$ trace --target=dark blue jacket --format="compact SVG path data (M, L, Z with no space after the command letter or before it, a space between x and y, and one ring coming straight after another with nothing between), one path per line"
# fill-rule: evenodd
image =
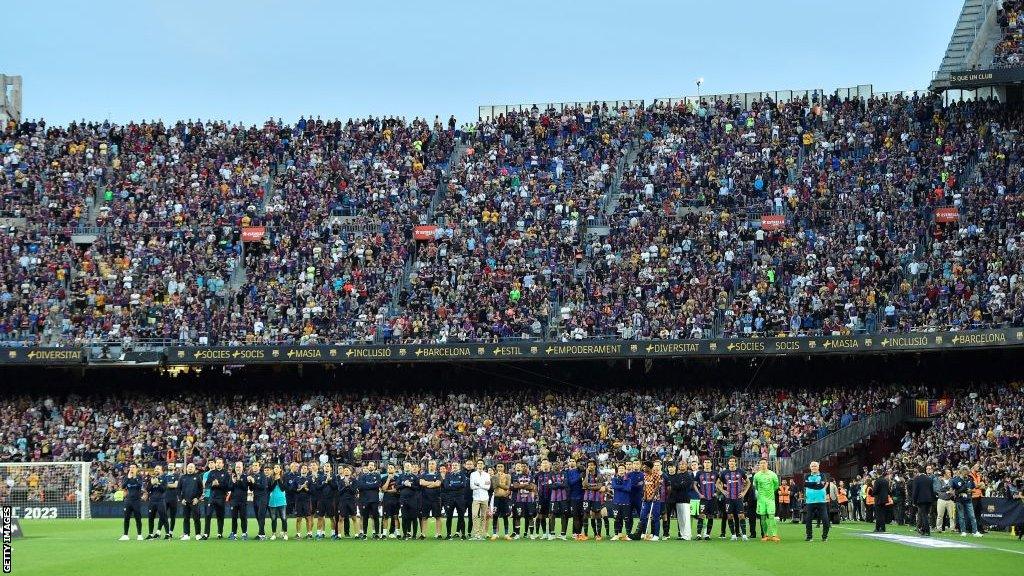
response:
M166 490L166 486L163 482L163 475L153 478L149 478L147 482L148 486L147 492L148 492L150 503L159 503L164 502L164 499Z
M244 473L231 480L230 499L231 503L235 505L243 505L248 499L248 494L250 487L247 474Z
M210 501L217 502L223 503L225 501L227 492L231 489L231 480L228 471L223 470L211 470L206 482L206 486L210 491ZM217 481L218 485L212 484Z
M450 472L442 479L442 491L446 494L456 497L460 497L464 494L465 490L468 486L468 478L462 470Z
M169 487L169 485L179 482L179 476L172 472L165 472L162 477L162 481L165 487L165 497L168 502L176 502L178 498L178 491L180 486L173 488Z
M186 501L190 504L193 499L201 499L203 490L201 474L197 473L185 474L179 478L179 486L178 490L180 499Z
M633 484L632 480L628 474L625 476L613 476L611 483L613 491L613 504L618 505L625 505L631 503Z
M359 502L363 504L370 504L380 502L380 497L379 492L382 482L381 477L379 473L365 473L360 475L357 481L357 487L359 491Z
M568 490L568 496L570 500L582 500L583 496L582 473L579 469L569 469L565 471L565 477Z
M269 500L269 494L274 484L272 478L266 475L262 471L253 476L254 481L252 485L253 495L254 501L265 501Z
M626 474L631 483L631 496L633 500L641 500L643 493L643 485L644 473L641 471L631 471Z
M421 486L420 485L421 495L429 500L434 500L438 498L442 488L429 488ZM433 482L441 480L440 474L436 472L432 473L426 472L419 475L418 480Z
M355 500L357 493L357 478L350 475L346 481L345 476L338 476L337 481L339 498L345 500Z
M969 476L967 477L954 476L950 482L950 485L955 494L955 499L958 501L971 501L971 493L975 486L973 481Z
M395 479L395 483L398 488L400 496L403 498L413 498L417 496L419 490L418 477L417 475L403 472L397 475Z
M123 483L123 487L126 492L125 501L134 501L141 500L141 496L143 487L143 480L139 477L127 477Z

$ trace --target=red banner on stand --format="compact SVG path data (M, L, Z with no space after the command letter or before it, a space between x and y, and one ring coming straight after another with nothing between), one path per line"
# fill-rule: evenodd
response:
M424 241L433 240L435 236L436 226L432 225L419 225L414 228L414 240L419 241Z
M242 230L241 238L243 242L259 242L264 238L266 229L263 225L256 227L243 227Z
M946 207L944 208L937 208L935 211L935 218L936 222L941 223L955 222L959 220L959 212L957 207Z
M765 215L761 217L761 229L768 231L775 231L783 229L785 225L785 215Z

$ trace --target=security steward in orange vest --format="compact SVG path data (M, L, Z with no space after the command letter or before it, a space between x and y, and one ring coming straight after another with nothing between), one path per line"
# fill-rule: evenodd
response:
M781 483L778 494L779 504L779 518L787 518L790 514L791 492L792 489L790 484L791 480Z
M985 483L979 471L980 464L975 464L971 469L969 475L974 485L974 487L971 492L972 505L974 510L978 531L984 534L986 531L981 520L981 499L984 494L984 489Z
M847 490L844 482L840 480L838 487L838 493L837 500L839 508L839 515L842 520L849 520L849 502Z

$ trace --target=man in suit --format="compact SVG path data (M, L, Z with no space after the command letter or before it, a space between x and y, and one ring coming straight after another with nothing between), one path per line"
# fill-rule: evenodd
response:
M911 500L917 507L917 527L919 532L925 536L930 536L930 521L932 508L937 496L934 490L934 479L931 466L927 466L924 472L919 471L918 475L914 478L911 484L910 496Z
M875 479L872 485L872 494L874 502L875 532L886 532L886 527L887 513L886 506L890 497L891 484L890 479L890 473L885 470L879 477Z

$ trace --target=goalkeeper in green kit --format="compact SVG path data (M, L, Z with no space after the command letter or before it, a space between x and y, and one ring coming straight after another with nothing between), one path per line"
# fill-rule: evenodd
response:
M776 473L768 469L768 460L762 458L759 462L757 471L753 477L753 484L756 496L756 511L762 522L762 541L779 542L777 527L775 497L780 485L779 479Z

